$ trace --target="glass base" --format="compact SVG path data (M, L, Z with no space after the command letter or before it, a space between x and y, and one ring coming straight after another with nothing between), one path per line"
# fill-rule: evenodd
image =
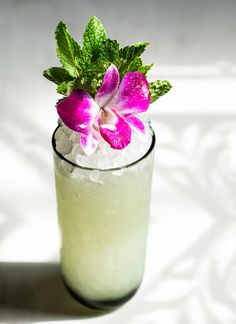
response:
M139 287L139 286L131 291L127 294L116 299L108 300L101 300L103 301L89 299L85 297L84 297L73 290L67 283L63 277L62 277L66 288L72 297L81 304L87 307L99 310L107 311L116 309L125 303L133 297L136 293Z

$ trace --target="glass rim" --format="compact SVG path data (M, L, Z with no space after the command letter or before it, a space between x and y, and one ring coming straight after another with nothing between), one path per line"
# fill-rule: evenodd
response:
M85 170L92 171L98 171L103 172L112 171L116 171L126 169L133 166L137 164L143 160L150 155L150 154L153 150L155 146L156 140L155 132L154 131L150 124L149 123L149 127L151 131L151 143L145 154L143 155L138 159L128 164L120 166L121 167L107 168L106 169L89 167L82 166L73 162L69 160L62 154L56 149L56 144L55 135L57 131L61 126L62 125L58 125L54 131L52 137L52 144L53 150L60 159L65 161L74 167Z

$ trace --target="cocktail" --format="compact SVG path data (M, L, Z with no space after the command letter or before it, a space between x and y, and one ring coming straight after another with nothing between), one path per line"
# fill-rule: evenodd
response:
M121 305L135 294L142 280L144 268L150 204L153 163L155 143L155 135L148 121L142 120L139 115L147 110L150 104L170 89L170 84L166 81L147 82L145 75L151 66L144 66L140 57L148 43L140 43L121 49L116 41L108 39L101 23L96 17L91 17L84 35L82 48L69 35L65 25L61 22L58 26L56 32L58 47L57 52L63 68L52 68L43 72L46 77L58 84L58 91L65 96L55 105L60 118L52 139L54 154L58 216L61 234L61 263L62 275L67 288L75 298L88 306L101 309L109 309Z
M143 144L147 151L139 159L127 165L108 169L99 169L84 167L72 163L57 151L57 138L61 136L60 132L64 131L61 125L54 134L53 141L55 161L55 172L59 222L61 230L62 245L61 250L61 266L64 279L69 289L78 299L87 304L100 308L107 308L116 306L128 299L135 293L139 286L143 275L150 201L153 158L155 139L154 133L150 133L150 138L148 143ZM60 138L58 142L60 147Z

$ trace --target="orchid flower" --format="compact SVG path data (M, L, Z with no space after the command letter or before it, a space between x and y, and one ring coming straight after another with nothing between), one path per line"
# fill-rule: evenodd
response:
M75 131L81 133L80 142L85 154L90 155L95 151L102 138L114 149L122 149L128 145L131 141L131 133L133 131L141 135L145 133L145 126L143 122L136 114L144 112L148 109L150 102L149 85L143 74L138 72L132 72L126 73L120 83L120 76L118 70L114 64L111 64L105 73L102 84L98 90L94 99L85 91L78 89L73 91L70 95L59 102L56 107L59 115L66 126Z

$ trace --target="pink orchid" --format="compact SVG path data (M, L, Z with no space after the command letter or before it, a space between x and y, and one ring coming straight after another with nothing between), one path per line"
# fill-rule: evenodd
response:
M109 143L112 148L117 149L122 149L128 145L131 141L131 132L132 130L141 135L145 133L145 126L141 119L135 114L144 112L148 109L150 102L149 85L143 74L138 72L130 72L125 74L120 84L120 78L118 70L112 63L105 73L103 81L95 96L95 100L86 92L79 89L75 90L67 97L59 102L56 107L59 115L66 126L75 131L81 133L80 140L81 145L84 151L87 155L91 155L96 149L99 143L102 138Z

